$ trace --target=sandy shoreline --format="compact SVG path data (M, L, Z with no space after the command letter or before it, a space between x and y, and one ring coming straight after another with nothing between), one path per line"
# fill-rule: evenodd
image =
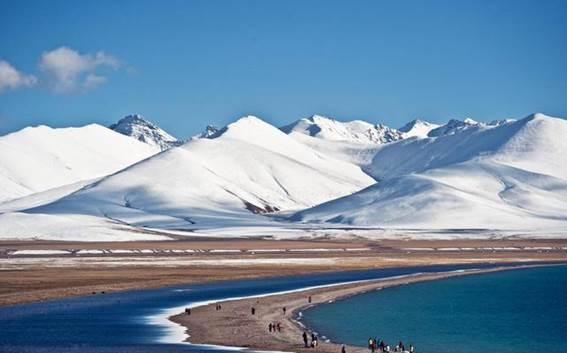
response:
M328 286L321 288L309 289L290 293L269 295L259 298L251 298L221 302L222 310L216 310L216 303L193 308L190 315L180 314L172 316L170 320L185 327L186 333L190 336L187 341L194 344L208 344L224 346L244 347L254 349L276 351L308 352L310 348L304 348L302 340L302 334L305 329L296 319L301 311L308 307L330 301L385 288L424 281L438 280L446 278L522 268L534 267L526 264L526 266L505 266L488 269L479 269L433 273L426 273L337 285ZM342 345L323 341L319 336L319 345L316 352L333 353L340 352ZM282 328L281 332L269 332L268 327L269 323L279 323ZM347 352L368 352L367 348L363 347L347 346ZM253 306L256 311L255 315L250 314ZM311 295L311 304L307 299ZM282 313L285 306L286 314Z
M0 241L0 306L70 297L122 291L217 281L364 269L452 264L530 262L536 261L555 262L567 262L567 240L476 240L472 239L452 240L390 240L370 241L361 239L342 241L328 239L320 240L204 239L187 239L178 241L156 242L129 242L103 243L28 241ZM37 255L37 251L59 251L65 254Z

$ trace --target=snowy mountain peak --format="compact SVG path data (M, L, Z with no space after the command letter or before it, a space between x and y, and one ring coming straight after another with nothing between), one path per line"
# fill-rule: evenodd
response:
M234 122L228 125L230 126L247 125L255 124L266 125L270 125L267 123L258 117L257 117L253 115L247 115L238 119Z
M425 138L431 130L439 127L439 125L418 119L414 119L402 127L398 129L400 131L404 133L404 137L408 138L413 137Z
M201 134L195 136L195 138L215 138L213 137L217 135L220 130L215 126L213 125L207 125L204 131L200 133Z
M443 135L453 134L454 133L471 127L475 127L484 126L484 123L480 123L470 118L467 118L463 120L453 119L449 120L446 124L432 130L428 134L429 137L437 137Z
M525 119L534 120L541 120L558 119L542 113L534 113L525 118ZM511 118L510 120L512 120Z
M183 143L146 119L141 115L137 114L132 115L129 115L123 118L116 123L109 126L109 128L124 135L132 137L147 144L159 147L162 151L179 145Z
M471 118L466 118L462 121L466 124L469 125L477 125L482 124Z
M509 118L507 119L500 119L494 120L487 124L490 126L499 126L512 123L518 120Z
M314 114L308 118L300 119L303 120L307 120L314 123L318 123L325 124L330 123L338 121L336 120L322 115Z
M210 138L216 138L221 136L234 137L245 140L249 138L252 139L257 135L261 135L267 132L272 131L275 129L272 125L255 116L251 115L247 115L242 117L231 123L219 130L217 132L210 136Z
M374 125L368 122L360 120L355 120L344 122L319 115L313 115L312 117L301 119L289 125L284 126L279 129L288 134L299 133L318 138L331 141L343 141L370 144L381 144L396 141L403 138L402 133L397 130L381 124Z

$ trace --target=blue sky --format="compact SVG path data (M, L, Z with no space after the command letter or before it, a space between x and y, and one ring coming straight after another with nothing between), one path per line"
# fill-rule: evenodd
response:
M418 116L435 122L467 117L487 121L498 118L522 117L536 111L567 118L567 1L474 0L444 1L156 1L16 1L2 0L0 4L0 63L4 62L4 74L12 74L10 83L0 82L0 135L29 125L74 126L95 122L107 125L130 113L141 113L178 137L186 137L198 132L208 123L223 125L242 115L253 114L278 125L317 113L344 120L360 118L397 127Z

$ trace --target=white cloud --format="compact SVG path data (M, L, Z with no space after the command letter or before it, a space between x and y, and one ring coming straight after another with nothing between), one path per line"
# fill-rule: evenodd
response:
M32 75L27 75L20 72L16 69L9 63L3 60L0 60L0 93L6 90L11 89L15 89L25 87L29 87L35 85L38 81L36 77Z
M118 69L120 65L119 61L113 56L100 51L95 54L82 54L68 47L61 47L42 54L39 65L40 69L48 76L48 81L55 90L59 92L67 92L79 89L91 89L107 81L106 77L96 74L96 70L102 67L108 67L114 69Z
M107 80L107 78L103 76L99 76L95 74L91 73L86 76L86 77L84 81L84 87L88 89L94 88L101 84L105 83Z

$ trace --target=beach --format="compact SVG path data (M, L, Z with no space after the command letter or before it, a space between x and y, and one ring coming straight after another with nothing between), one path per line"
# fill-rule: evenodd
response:
M187 341L194 344L206 344L241 347L272 351L308 352L313 349L303 347L302 332L307 331L311 343L310 332L297 319L305 308L351 296L390 287L419 282L519 268L529 266L516 266L514 267L497 267L489 269L476 269L435 273L427 273L342 284L253 298L227 301L220 303L221 307L217 310L217 303L192 308L190 314L181 313L169 319L187 328ZM341 352L341 344L333 343L319 337L316 351L326 353ZM347 353L368 351L366 347L362 347L367 342L360 342L360 346L346 346ZM269 332L269 323L281 324L281 332L276 330ZM285 306L287 312L282 312ZM251 315L254 307L255 314Z

